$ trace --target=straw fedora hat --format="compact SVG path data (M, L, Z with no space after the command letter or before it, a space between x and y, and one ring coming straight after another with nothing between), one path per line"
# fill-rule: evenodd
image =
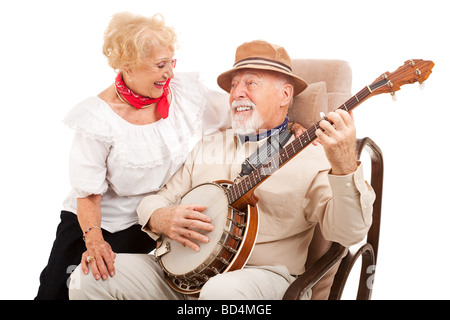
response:
M225 72L218 76L217 81L218 85L225 91L230 92L232 75L234 71L241 69L254 69L275 71L289 76L294 81L294 97L307 88L308 84L302 79L292 73L292 66L290 58L288 54L284 48L276 45L274 45L262 40L254 40L256 41L247 42L239 46L236 51L235 62L232 69Z

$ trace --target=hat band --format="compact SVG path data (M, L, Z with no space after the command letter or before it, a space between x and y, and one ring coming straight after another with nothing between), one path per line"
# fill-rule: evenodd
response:
M289 73L292 73L292 68L289 66L280 62L272 60L259 57L250 57L252 58L247 58L239 61L234 64L234 68L240 67L244 66L248 64L254 64L270 66L277 68Z

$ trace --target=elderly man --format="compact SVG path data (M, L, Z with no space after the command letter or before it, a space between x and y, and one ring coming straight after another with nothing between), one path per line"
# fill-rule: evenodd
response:
M281 299L286 289L298 274L303 273L309 245L315 225L319 224L325 238L349 246L362 240L370 227L374 192L364 180L362 167L357 161L355 153L356 132L352 117L346 112L341 110L327 114L328 121L322 121L316 133L320 145L308 147L260 184L254 193L258 197L259 227L256 242L245 266L241 269L219 274L212 277L203 285L199 294L199 299ZM265 145L265 141L272 138L282 144L295 139L286 134L288 109L294 96L303 91L308 86L302 79L292 74L290 58L284 48L261 41L251 41L238 47L234 67L218 77L218 85L230 94L230 101L233 129L205 137L192 153L190 158L159 193L145 198L138 207L138 214L144 230L155 239L164 236L180 243L193 253L201 251L202 245L209 242L209 236L215 227L210 216L204 213L207 207L197 203L179 204L179 199L194 186L213 181L242 179L243 161ZM90 275L84 275L78 270L72 275L71 298L86 299L185 299L186 295L172 288L165 279L165 274L152 255L118 255L115 264L117 274L105 281L97 281ZM180 258L179 264L187 263L187 259Z

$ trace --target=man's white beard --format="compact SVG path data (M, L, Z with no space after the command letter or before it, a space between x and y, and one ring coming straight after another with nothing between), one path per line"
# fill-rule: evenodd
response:
M232 123L232 127L235 131L235 133L242 135L255 134L258 130L262 124L262 120L261 120L255 104L250 101L234 100L232 103L232 118L231 116ZM252 106L252 111L251 109L252 114L250 118L244 115L240 115L236 112L236 108L240 106Z

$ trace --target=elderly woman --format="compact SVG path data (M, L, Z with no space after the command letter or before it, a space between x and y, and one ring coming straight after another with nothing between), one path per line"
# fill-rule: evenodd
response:
M155 248L155 242L143 232L138 224L136 208L142 198L159 190L185 161L187 155L205 132L228 127L229 123L226 96L223 101L214 93L210 94L195 77L184 74L174 75L173 69L175 65L174 54L177 38L174 30L166 25L163 17L159 14L149 18L126 13L114 15L105 33L104 52L110 65L117 73L116 82L97 96L90 97L75 106L65 118L65 123L75 130L75 134L70 155L70 180L72 188L64 203L59 226L47 266L41 273L39 290L36 299L68 299L67 278L80 262L85 273L91 270L97 279L114 275L114 264L115 252L147 253Z

